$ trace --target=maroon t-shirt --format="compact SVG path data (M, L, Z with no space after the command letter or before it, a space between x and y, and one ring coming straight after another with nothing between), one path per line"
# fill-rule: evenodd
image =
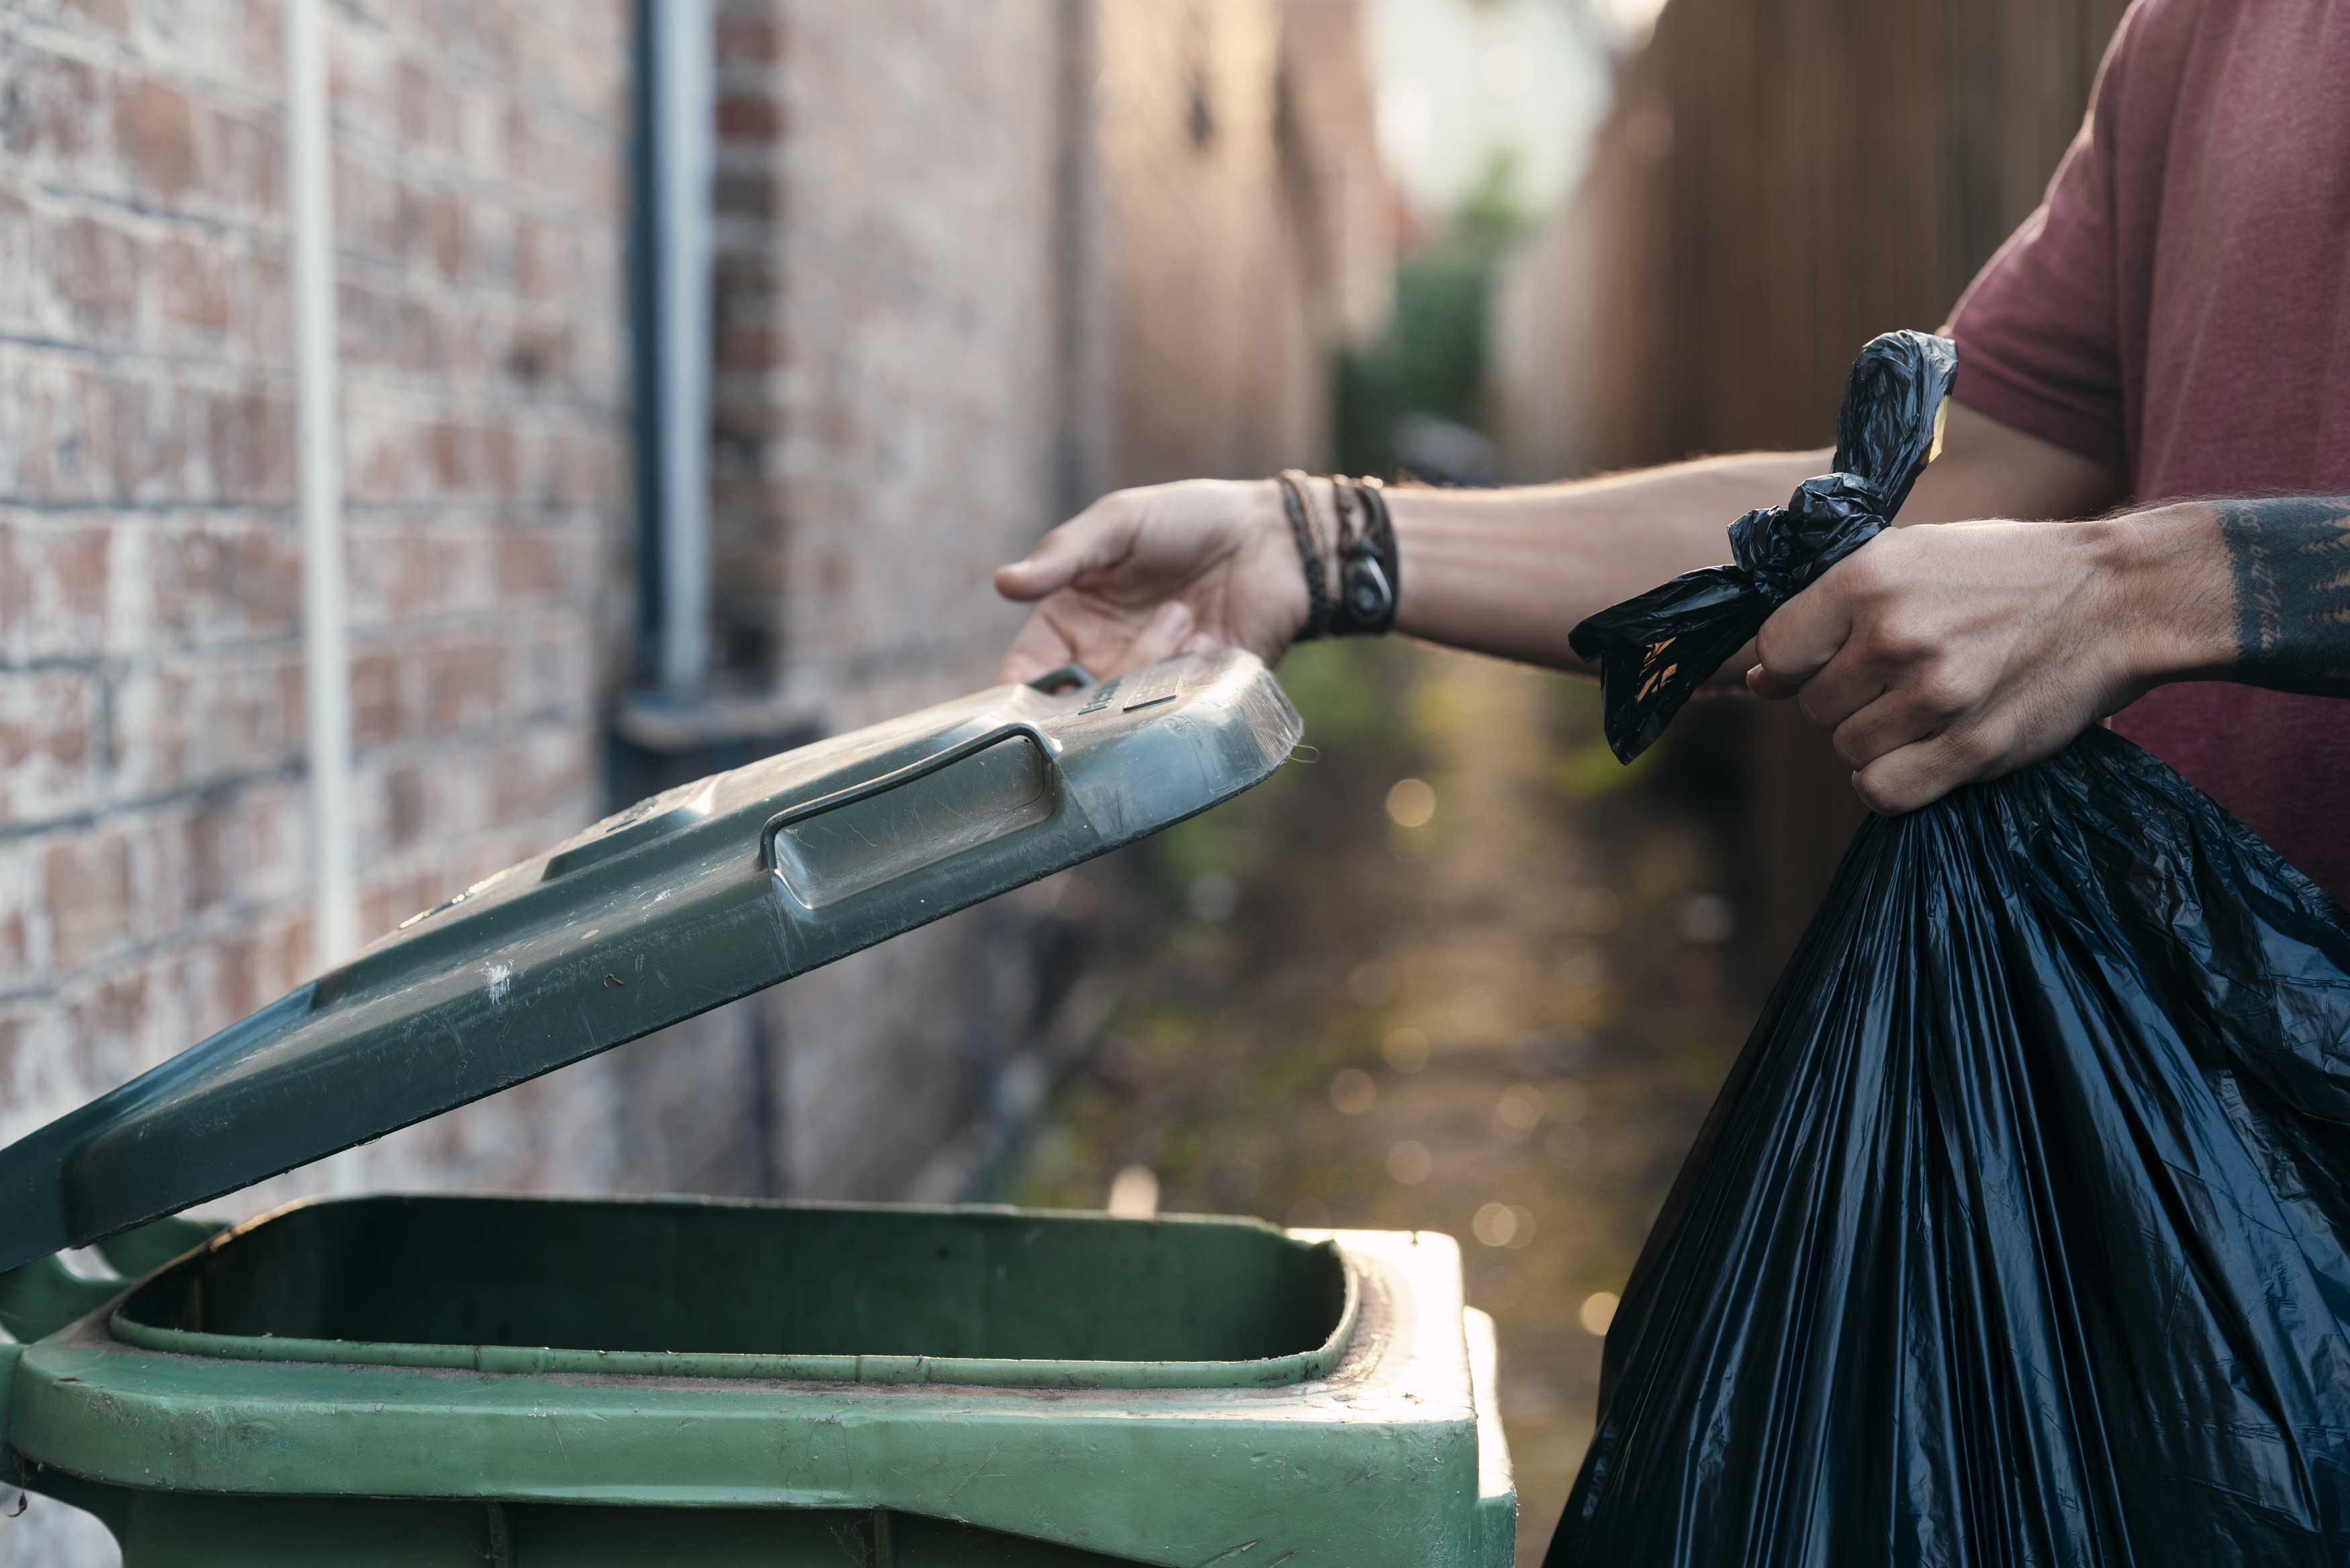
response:
M2136 502L2282 492L2350 493L2350 5L2338 0L2137 0L2108 48L2087 117L2038 211L1988 265L1958 306L1950 329L1961 346L1957 397L1997 420L2106 462L2126 476ZM2350 901L2350 703L2213 681L2161 687L2116 717L2115 727L2179 769L2336 898Z

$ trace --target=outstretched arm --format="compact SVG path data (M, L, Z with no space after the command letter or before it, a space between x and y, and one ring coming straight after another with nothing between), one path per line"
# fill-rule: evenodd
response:
M1826 468L1829 453L1815 452L1718 458L1569 483L1484 492L1399 488L1389 493L1399 553L1399 629L1435 642L1554 668L1580 668L1566 638L1582 618L1682 572L1727 559L1726 525L1746 509L1782 504L1799 483ZM1038 607L1005 657L1005 679L1028 679L1074 659L1106 675L1191 647L1235 644L1275 660L1305 623L1307 604L1299 555L1273 483L1196 482L1113 493L1047 535L1029 556L995 575L999 592ZM1986 516L2067 517L2097 511L2116 500L2116 478L2094 463L1955 404L1942 456L1918 483L1902 520L1940 522ZM1315 515L1326 552L1331 513L1327 484L1315 485Z

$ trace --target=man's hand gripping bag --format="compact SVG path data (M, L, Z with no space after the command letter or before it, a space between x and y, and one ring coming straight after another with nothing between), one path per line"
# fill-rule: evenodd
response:
M1715 1106L1635 1270L1608 1339L1598 1428L1547 1561L1555 1568L1781 1564L1923 1568L2271 1568L2350 1564L2350 926L2330 898L2166 765L2101 728L2041 763L1861 829ZM1848 383L1834 474L1806 482L1786 509L1748 514L1731 529L1736 565L1690 575L1583 623L1575 646L1602 663L1609 740L1628 759L1783 601L1887 525L1929 456L1956 351L1946 340L1904 332L1871 343Z

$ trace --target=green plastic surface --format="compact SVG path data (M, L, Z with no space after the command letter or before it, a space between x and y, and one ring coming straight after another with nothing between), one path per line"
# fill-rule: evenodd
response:
M27 1485L96 1511L125 1542L128 1568L236 1563L1283 1563L1288 1568L1499 1568L1510 1561L1515 1510L1492 1407L1489 1324L1462 1309L1456 1245L1430 1233L1283 1233L1244 1221L715 1203L364 1199L302 1206L226 1234L105 1310L20 1353L8 1390L8 1438ZM408 1345L494 1325L592 1340L591 1350L675 1334L696 1376L416 1367L367 1358L249 1359L276 1326L405 1334ZM711 1364L739 1354L841 1355L865 1342L924 1366L922 1376L861 1382L724 1375ZM156 1350L126 1338L133 1325L167 1319L229 1345L227 1355ZM996 1359L1034 1354L1037 1369L1021 1386L949 1382L960 1363ZM1092 1359L1166 1355L1168 1373L1144 1387L1088 1380ZM1326 1350L1312 1376L1269 1384L1241 1369Z
M0 1152L0 1271L122 1231L425 1118L796 974L1161 828L1263 780L1299 739L1299 719L1253 656L1228 651L1169 659L1127 678L1056 694L1010 685L806 747L658 795L406 922L350 962Z
M1356 1314L1354 1282L1329 1244L1305 1245L1256 1221L1194 1218L1149 1222L1004 1210L761 1204L701 1199L624 1201L380 1196L291 1208L164 1271L127 1297L109 1322L115 1339L142 1347L227 1358L509 1371L1060 1387L1269 1386L1326 1375L1343 1353Z

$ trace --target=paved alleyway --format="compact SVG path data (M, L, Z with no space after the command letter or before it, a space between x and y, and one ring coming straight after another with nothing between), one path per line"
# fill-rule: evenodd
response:
M1471 1301L1495 1314L1502 1334L1503 1403L1525 1512L1520 1561L1535 1563L1587 1443L1605 1321L1658 1206L1761 999L1742 974L1725 863L1703 804L1736 784L1708 767L1700 723L1652 769L1620 770L1596 740L1596 691L1581 682L1402 646L1305 649L1283 666L1315 752L1253 795L1147 846L1150 879L1180 910L1152 950L1130 954L1123 1003L1104 1051L1064 1092L1008 1196L1024 1202L1100 1206L1121 1169L1153 1173L1162 1210L1250 1213L1293 1224L1443 1230L1464 1243Z

